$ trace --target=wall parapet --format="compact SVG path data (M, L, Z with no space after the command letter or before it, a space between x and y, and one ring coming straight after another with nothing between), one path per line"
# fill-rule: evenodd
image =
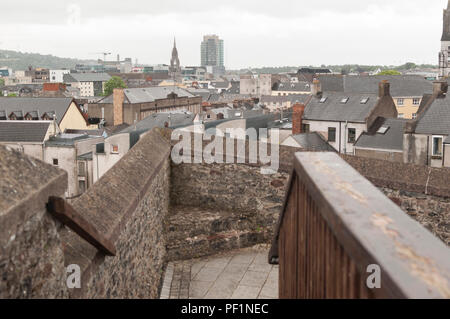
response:
M446 168L435 168L411 164L407 164L376 159L359 157L348 155L341 155L341 157L361 174L377 186L382 187L441 197L450 198L450 169Z
M66 265L77 264L82 268L82 288L74 290L72 297L112 298L117 297L132 298L130 297L148 298L157 297L161 273L160 272L165 260L165 244L163 227L168 210L170 164L169 166L170 144L156 129L145 136L112 168L90 189L72 203L73 208L98 231L116 246L117 252L116 257L107 257L72 232L67 230L62 236L65 244Z
M67 297L68 293L65 287L65 272L60 237L58 233L61 225L50 217L46 212L46 204L49 196L63 196L67 186L67 172L12 150L0 145L0 272L0 298L36 298Z

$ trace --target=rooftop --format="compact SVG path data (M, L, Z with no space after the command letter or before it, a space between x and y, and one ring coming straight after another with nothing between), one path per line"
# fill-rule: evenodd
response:
M52 123L51 121L0 121L0 142L19 142L40 143L44 142L46 136L48 131L49 127Z
M175 93L179 97L186 97L190 98L195 96L186 90L175 86L157 86L159 87L138 88L134 88L124 89L125 100L124 103L132 104L141 103L149 103L153 102L157 100L167 99L170 94ZM113 95L111 95L99 101L99 103L105 103L109 104L113 103Z
M29 112L37 111L41 118L45 113L56 112L56 119L59 125L69 107L73 101L73 98L33 98L11 97L0 97L0 112L3 111L8 115L16 111L22 111L24 116Z
M444 98L439 98L435 99L433 103L419 116L415 132L419 134L439 134L450 135L450 99L448 96Z
M329 145L317 132L312 132L314 133L306 133L294 135L292 135L292 138L300 145L302 149L309 151L322 151L335 152L334 148Z
M304 117L305 120L338 121L364 122L376 104L378 99L378 94L348 93L324 92L322 97L318 97L314 96L308 104L305 110Z
M156 127L160 128L164 128L166 123L172 128L176 127L180 127L192 125L195 117L195 115L191 113L156 113L148 116L134 125L132 125L119 132L122 133L127 133L135 131L146 132L144 131L149 131Z
M112 78L109 74L105 73L72 73L68 74L65 74L63 77L64 82L69 82L67 83L74 82L100 82L98 81L104 82L108 81Z
M376 93L378 90L378 86L381 81L386 80L390 83L391 96L396 97L420 97L424 94L430 94L434 90L432 89L433 83L425 79L421 76L411 75L387 76L355 76L351 75L347 76L337 75L324 75L319 77L323 91L327 91L351 93Z
M72 147L77 141L90 138L98 138L98 136L92 136L85 134L69 134L65 133L57 136L52 137L47 141L46 141L45 145L49 147Z
M403 135L405 124L407 120L401 119L392 119L378 118L370 130L370 132L364 132L359 138L355 144L355 147L361 148L380 149L403 151Z

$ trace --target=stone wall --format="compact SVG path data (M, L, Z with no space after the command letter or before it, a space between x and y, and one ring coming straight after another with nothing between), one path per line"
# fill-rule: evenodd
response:
M66 287L66 274L64 266L64 256L60 236L58 232L62 226L46 213L46 205L49 196L63 196L67 186L67 173L54 167L10 149L0 146L0 281L0 298L61 298L69 296Z
M406 191L441 197L450 197L450 168L431 168L431 167L380 160L346 155L341 156L346 161L364 176L377 186Z
M282 207L292 165L293 154L298 149L287 147L280 147L280 169L276 174L268 175L261 174L261 164L184 164L172 164L171 173L171 214L169 221L168 236L170 240L168 246L168 256L169 260L187 259L209 255L232 249L247 247L262 243L271 243L280 211ZM248 145L246 145L246 154L248 154Z
M169 199L169 184L170 166L169 161L170 145L156 129L145 136L109 171L87 192L73 202L73 207L90 223L115 245L117 252L116 257L105 257L94 248L74 234L68 231L63 234L65 246L66 265L75 264L80 265L82 272L82 288L72 290L71 297L96 298L157 298L163 269L166 259L164 225L168 211Z

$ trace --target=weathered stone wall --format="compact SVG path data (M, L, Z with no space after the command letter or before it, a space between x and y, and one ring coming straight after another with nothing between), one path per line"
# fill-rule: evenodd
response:
M171 214L169 220L168 235L170 239L168 245L168 256L169 260L187 259L209 255L232 249L247 247L262 243L270 243L272 239L280 211L284 201L285 192L292 167L293 154L297 149L289 147L280 147L280 168L276 174L266 175L261 173L261 164L230 164L172 164L171 173ZM248 160L248 143L245 153Z
M170 166L169 162L170 144L157 131L153 131L142 139L109 171L87 192L73 202L73 207L90 223L115 245L117 252L116 257L105 257L94 248L71 232L64 233L66 265L75 264L80 265L82 272L81 289L74 289L70 297L95 298L157 298L166 255L166 243L164 229L169 203L169 184Z
M450 168L433 168L425 166L386 161L382 160L345 155L341 155L348 163L374 184L379 187L384 187L398 190L402 190L441 197L450 197Z
M0 273L0 298L61 298L69 296L65 283L66 274L64 266L64 257L60 238L58 231L62 226L46 213L46 205L49 196L63 196L67 186L67 173L63 171L32 158L0 146Z

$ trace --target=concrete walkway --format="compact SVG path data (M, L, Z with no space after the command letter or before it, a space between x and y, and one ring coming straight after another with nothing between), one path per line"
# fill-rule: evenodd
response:
M161 294L161 299L259 299L274 299L278 298L278 266L273 266L267 263L269 247L265 245L230 252L205 258L170 263L167 268L164 282Z

